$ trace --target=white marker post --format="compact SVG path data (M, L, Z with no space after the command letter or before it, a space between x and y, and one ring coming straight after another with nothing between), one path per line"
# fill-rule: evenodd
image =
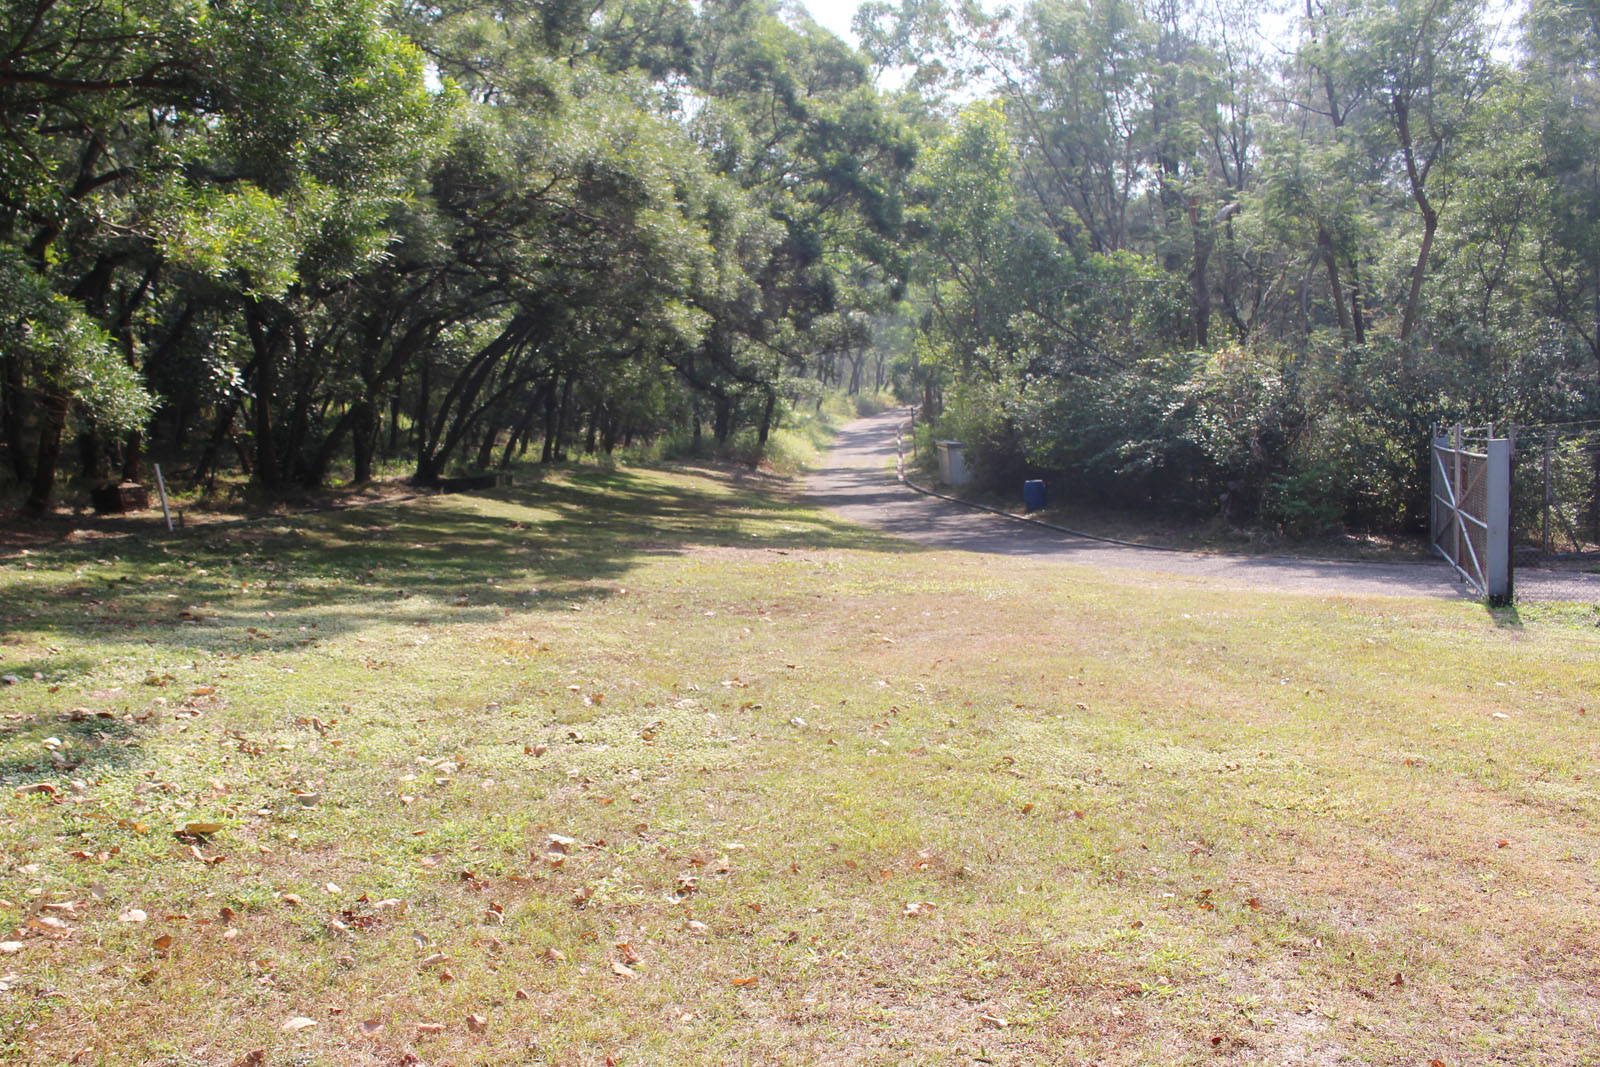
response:
M165 485L160 465L156 463L155 470L157 477L160 500L168 531L173 533L173 527Z

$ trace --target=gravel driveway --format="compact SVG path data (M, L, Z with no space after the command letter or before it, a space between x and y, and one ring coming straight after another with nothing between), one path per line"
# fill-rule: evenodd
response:
M899 483L894 475L897 431L907 420L907 412L894 411L851 422L840 433L823 466L807 476L806 492L814 501L845 518L933 548L989 553L1102 568L1207 579L1238 588L1334 595L1376 595L1463 599L1470 595L1444 563L1392 563L1328 562L1285 557L1219 555L1123 546L1068 535L1049 528L927 495Z

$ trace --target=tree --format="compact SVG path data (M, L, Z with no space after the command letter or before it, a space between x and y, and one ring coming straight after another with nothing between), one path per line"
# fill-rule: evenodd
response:
M171 352L171 336L140 328L139 319L175 283L191 293L173 321L188 328L196 303L226 303L243 312L256 352L251 365L261 476L275 482L271 411L281 353L308 335L294 327L291 296L313 272L326 279L382 252L384 207L402 192L396 165L417 148L430 111L418 53L378 25L376 4L297 0L211 5L201 3L104 5L83 0L13 0L0 45L0 116L7 133L0 243L34 271L34 293L53 292L98 326L136 371L153 354ZM74 407L104 432L128 431L126 420L96 406L94 389L62 393L59 376L50 383L15 354L6 356L6 437L14 468L33 467L32 508L48 506L65 418ZM21 431L32 422L39 426L38 456L29 458L21 447ZM137 438L126 442L125 474L137 471ZM58 334L90 341L87 329ZM10 311L26 318L33 303Z

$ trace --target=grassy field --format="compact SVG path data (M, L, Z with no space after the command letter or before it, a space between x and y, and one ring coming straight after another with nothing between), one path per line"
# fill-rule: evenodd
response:
M1600 637L1591 618L1493 616L1475 603L1283 596L914 548L828 519L759 475L576 470L518 488L137 538L12 551L0 579L0 778L0 1061L34 1064L1447 1064L1600 1064Z

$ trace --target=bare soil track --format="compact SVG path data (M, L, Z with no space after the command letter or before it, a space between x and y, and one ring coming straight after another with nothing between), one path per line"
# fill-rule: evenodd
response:
M1120 545L1070 535L1045 526L931 496L899 482L893 474L897 434L907 417L905 411L892 411L851 422L840 433L823 466L808 475L805 491L813 500L845 518L933 548L1031 558L1046 562L1144 572L1151 580L1198 579L1249 590L1331 595L1465 598L1471 595L1444 563L1383 563L1323 561L1288 557L1214 555Z

